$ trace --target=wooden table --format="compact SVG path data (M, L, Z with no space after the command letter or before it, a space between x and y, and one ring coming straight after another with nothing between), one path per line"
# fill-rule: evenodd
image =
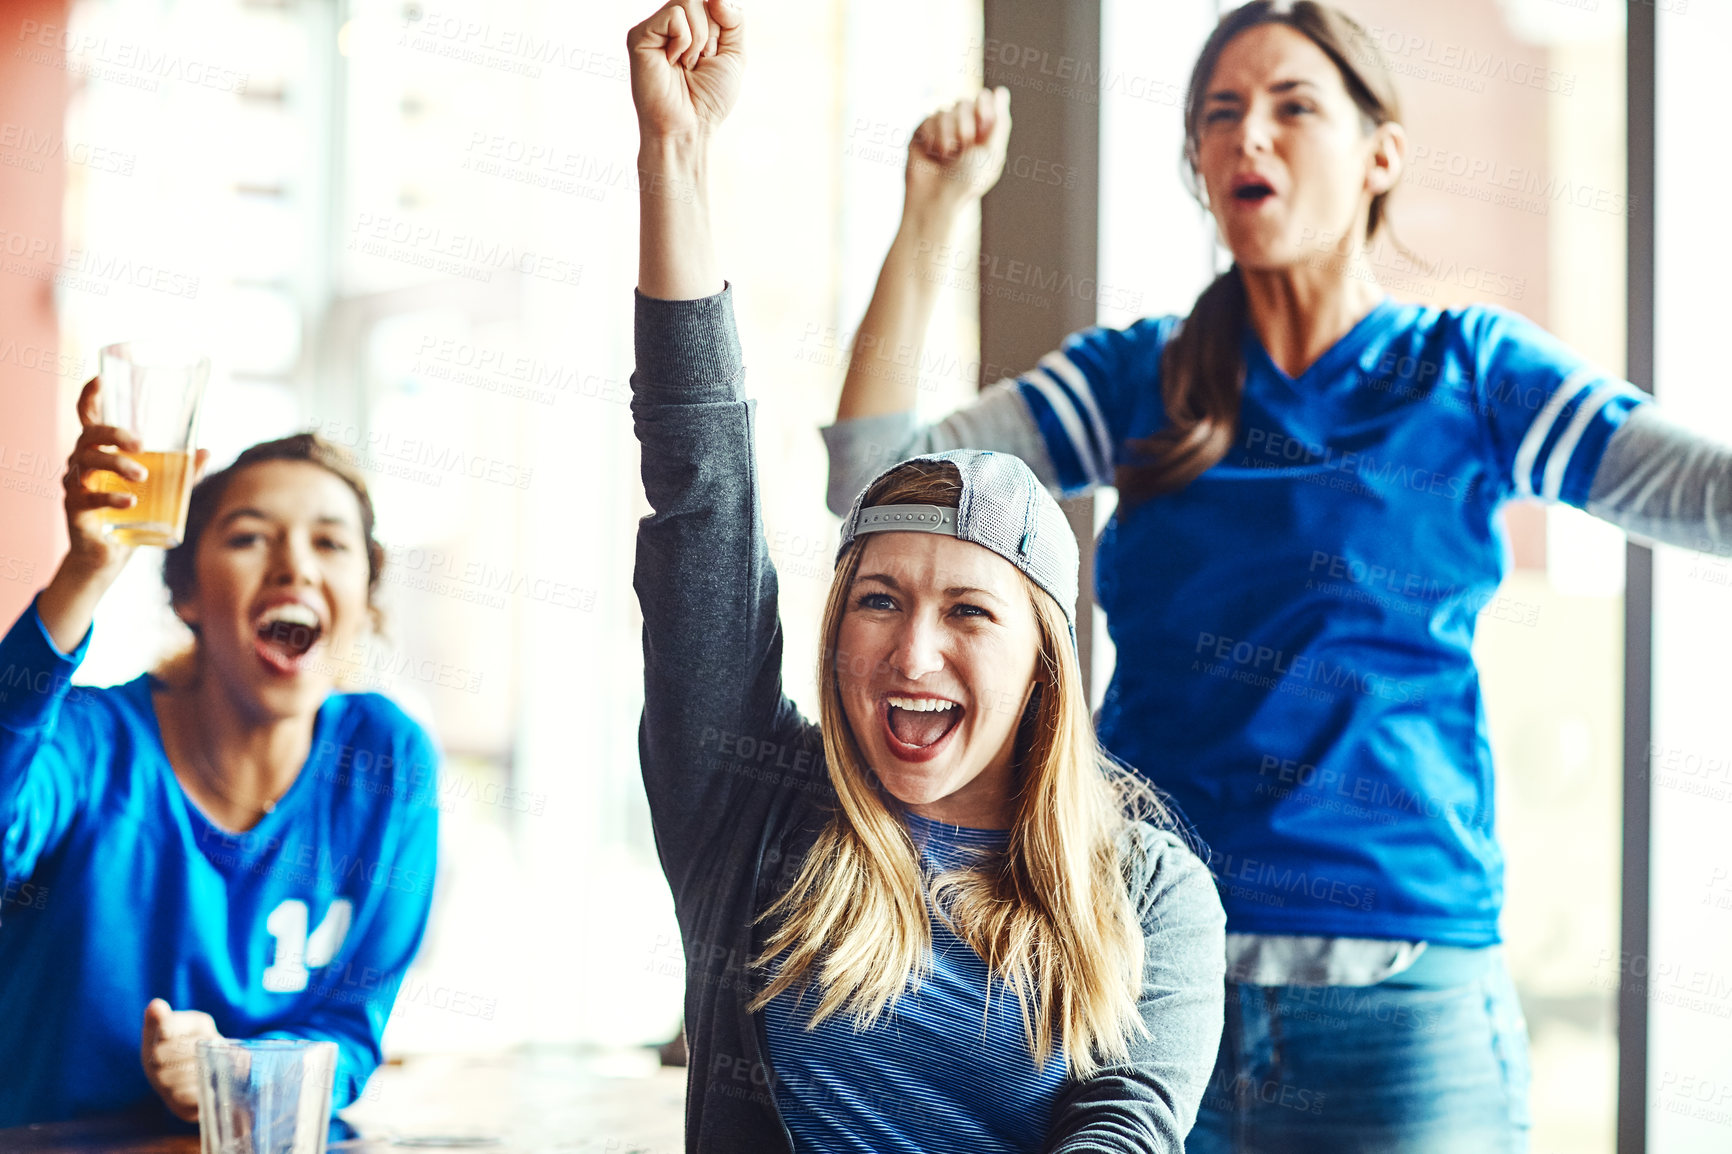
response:
M410 1154L414 1151L465 1149L482 1154L675 1154L683 1151L684 1069L662 1069L651 1051L608 1054L542 1050L483 1057L425 1056L387 1065L375 1074L362 1098L341 1115L360 1136L328 1145L332 1154ZM197 1135L152 1133L135 1117L118 1117L0 1130L0 1154L199 1154ZM457 1140L478 1144L455 1147Z

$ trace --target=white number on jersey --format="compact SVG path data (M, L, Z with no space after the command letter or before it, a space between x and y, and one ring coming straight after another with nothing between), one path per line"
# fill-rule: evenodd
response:
M267 991L285 993L301 991L307 987L310 969L321 967L331 962L345 939L352 921L352 904L348 898L336 898L331 904L319 926L308 935L308 908L305 902L294 899L285 900L270 914L265 923L267 931L276 941L273 963L263 972L263 984Z

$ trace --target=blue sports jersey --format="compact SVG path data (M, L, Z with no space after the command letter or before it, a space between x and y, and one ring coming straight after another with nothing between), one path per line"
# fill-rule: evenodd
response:
M1037 1071L1024 1034L1019 1000L1000 982L992 982L985 961L938 919L932 919L932 970L871 1028L857 1031L846 1014L829 1018L814 1029L807 1029L812 993L803 1007L793 991L779 995L763 1009L765 1037L775 1074L775 1097L798 1153L866 1149L881 1154L1008 1154L1042 1149L1054 1106L1069 1069L1062 1054L1053 1055ZM928 872L979 866L981 855L1002 854L1010 832L959 828L909 814L905 818Z
M1384 301L1296 380L1276 367L1248 327L1243 346L1245 381L1240 428L1226 457L1182 490L1119 512L1097 543L1097 596L1120 656L1100 714L1100 739L1169 794L1209 848L1232 932L1412 939L1472 947L1497 942L1503 859L1494 837L1492 764L1472 644L1478 613L1492 603L1508 562L1497 509L1509 497L1534 497L1583 506L1608 439L1645 394L1594 369L1529 321L1492 308L1430 309ZM1077 334L1017 382L1067 493L1111 483L1114 466L1134 459L1126 443L1163 427L1160 354L1179 320L1163 318Z
M147 676L104 690L68 685L90 637L69 657L56 651L33 605L0 642L0 972L0 1127L64 1119L157 1101L142 1071L140 1048L145 1005L159 996L177 1010L203 1010L228 1038L297 1037L335 1041L340 1048L333 1107L353 1102L380 1059L379 1040L397 988L423 936L433 882L437 819L434 751L425 733L390 702L375 694L331 695L319 709L309 760L275 808L243 835L214 826L183 793L163 750Z

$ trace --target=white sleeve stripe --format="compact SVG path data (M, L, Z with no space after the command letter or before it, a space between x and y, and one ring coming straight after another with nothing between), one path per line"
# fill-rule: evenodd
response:
M1540 496L1548 500L1559 501L1563 481L1574 453L1583 435L1591 423L1612 400L1629 393L1629 387L1618 381L1606 381L1594 387L1578 407L1571 421L1547 457Z
M1038 364L1063 380L1082 401L1089 419L1097 435L1096 443L1108 457L1101 464L1110 470L1112 465L1113 442L1104 418L1098 407L1087 378L1083 371L1062 352L1053 352L1041 358ZM1098 478L1101 484L1109 484L1112 479L1109 475Z
M1519 497L1530 497L1535 495L1531 482L1532 472L1540 452L1560 412L1578 395L1590 386L1588 382L1600 375L1584 367L1574 373L1557 388L1531 424L1518 449L1513 466L1515 495Z
M1057 416L1079 459L1092 482L1099 484L1107 483L1111 478L1103 479L1101 467L1089 436L1074 405L1066 395L1064 390L1055 380L1049 379L1040 369L1023 374L1019 381L1032 385L1039 390Z

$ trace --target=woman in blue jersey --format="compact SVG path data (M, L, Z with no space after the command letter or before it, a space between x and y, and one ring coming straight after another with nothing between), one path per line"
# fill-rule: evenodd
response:
M832 509L840 514L863 476L903 456L961 446L1016 452L1057 492L1117 486L1120 508L1097 544L1097 592L1120 656L1098 720L1102 743L1168 793L1207 846L1229 920L1226 1027L1190 1151L1523 1150L1528 1076L1524 1026L1497 944L1503 865L1493 829L1491 761L1471 643L1476 619L1504 574L1500 504L1526 495L1566 502L1659 540L1719 539L1729 530L1732 458L1661 421L1643 393L1594 368L1528 321L1488 307L1440 310L1400 305L1383 296L1367 254L1407 151L1394 89L1374 43L1346 16L1319 3L1255 1L1225 15L1196 62L1185 110L1186 162L1235 264L1200 296L1191 314L1078 333L1033 369L931 427L914 420L914 385L902 367L920 347L938 281L925 267L943 247L958 210L997 180L1009 131L1007 93L987 93L928 119L910 147L904 217L856 342L830 444Z
M901 465L867 485L847 524L825 613L819 670L820 724L808 723L784 694L776 583L760 520L751 424L729 291L718 273L706 209L706 140L736 99L743 63L743 16L721 0L676 0L633 30L627 39L641 134L641 239L633 409L651 515L640 525L635 582L644 616L645 700L639 750L654 829L687 954L688 1149L707 1153L1181 1151L1220 1035L1223 916L1205 869L1173 833L1126 817L1135 778L1109 769L1095 742L1071 633L1078 555L1057 503L1012 455L960 452Z
M0 642L0 871L9 897L0 917L0 1128L135 1108L197 1119L193 1046L199 1037L323 1039L339 1045L334 1107L353 1102L380 1059L379 1039L398 985L421 940L429 908L436 838L435 754L426 734L383 696L331 692L368 628L383 559L364 482L340 450L305 434L257 445L194 488L184 543L166 554L164 572L174 610L195 636L191 650L153 674L105 690L69 684L90 642L94 610L133 552L103 534L100 511L132 502L131 495L97 492L86 483L97 471L139 477L133 434L97 423L95 380L78 401L83 430L67 464L65 507L71 547L48 585Z

